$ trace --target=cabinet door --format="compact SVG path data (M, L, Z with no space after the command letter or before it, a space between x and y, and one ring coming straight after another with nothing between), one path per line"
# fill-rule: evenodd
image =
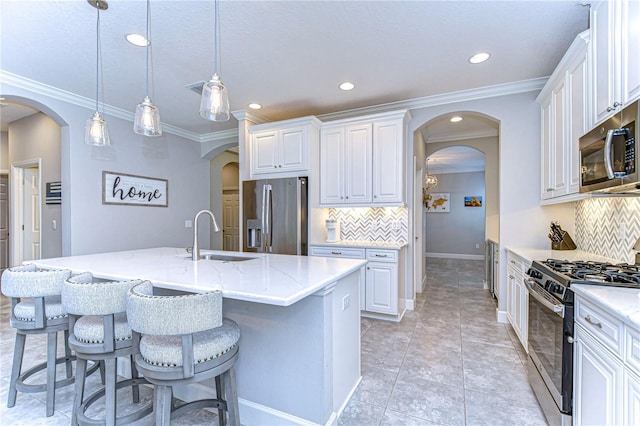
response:
M367 311L389 314L398 314L398 270L397 264L389 263L385 263L369 262L366 269L366 284L365 297L366 301L365 305Z
M516 303L519 303L520 339L522 345L524 349L528 352L528 320L529 298L529 294L527 289L524 283L524 274L517 274L516 277L519 297Z
M552 152L553 133L552 135L553 125L551 97L548 98L541 106L542 135L541 158L541 199L543 200L548 199L553 197L552 177Z
M625 369L624 380L625 405L623 409L623 424L628 425L636 425L640 424L640 379L633 373Z
M576 63L569 67L567 75L567 87L568 91L567 98L568 129L566 144L567 151L566 158L568 186L567 193L574 194L579 192L579 188L581 176L581 170L579 148L579 138L587 132L591 127L589 116L589 108L587 68L587 57L586 52Z
M280 130L280 142L279 161L278 168L282 168L278 171L285 171L302 170L307 169L308 157L307 143L308 137L306 128L294 128L294 129Z
M522 304L523 294L523 290L526 291L523 287L521 283L522 279L520 272L513 271L512 287L513 321L513 327L516 334L520 339L521 343L523 340L523 313Z
M344 145L344 129L341 127L333 129L323 129L321 136L320 149L320 204L327 204L331 205L344 203L344 166L345 156L343 155Z
M593 88L592 92L593 110L593 122L598 123L611 115L610 109L619 100L615 99L616 91L615 65L616 60L615 51L615 24L614 1L592 2L591 9L591 23L592 69Z
M345 132L345 149L344 154L346 162L344 167L345 183L345 203L349 204L370 203L372 199L372 178L371 174L372 154L372 127L369 123L361 125L355 125L346 127Z
M576 324L575 331L574 354L574 403L573 420L575 425L613 425L622 424L622 379L623 369L622 364L600 345L580 326Z
M565 102L565 81L564 80L552 91L552 120L553 126L551 146L552 146L551 154L552 176L551 185L554 197L566 194L567 189L567 185L565 169L566 157L565 141L566 137L565 116L566 107Z
M640 2L636 0L623 0L621 3L621 14L622 26L621 49L622 95L623 99L622 101L625 105L634 100L640 98Z
M516 273L513 267L510 264L507 269L508 277L506 289L507 309L507 317L512 326L512 327L516 328L515 305L515 277Z
M392 120L381 122L374 122L373 127L373 160L372 169L373 189L373 203L399 202L403 202L403 183L404 179L403 172L404 152L402 120Z
M278 162L278 131L267 131L269 132L256 133L251 136L252 152L251 162L252 166L252 172L255 174L268 173L272 173L277 170Z

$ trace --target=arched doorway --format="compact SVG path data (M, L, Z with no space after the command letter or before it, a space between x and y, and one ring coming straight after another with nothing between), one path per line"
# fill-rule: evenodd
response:
M62 147L68 140L68 125L60 116L45 105L30 99L3 94L1 104L3 117L2 122L0 152L0 243L0 268L19 264L23 261L45 257L59 257L65 254L65 242L69 240L64 224L67 216L62 214L68 206L68 200L61 196L62 180Z
M414 159L415 163L414 192L413 233L416 243L413 254L414 258L414 277L421 277L422 281L416 279L415 292L420 292L425 283L426 272L426 256L428 243L425 231L427 214L426 209L422 203L425 183L426 158L442 149L455 146L472 148L485 155L485 198L483 202L485 213L485 234L484 239L499 241L499 150L500 124L498 120L485 114L472 111L450 111L428 119L414 130ZM464 158L453 156L451 162L464 163ZM454 117L462 117L462 120L450 120ZM485 245L483 240L481 243L472 243L475 250L475 244Z

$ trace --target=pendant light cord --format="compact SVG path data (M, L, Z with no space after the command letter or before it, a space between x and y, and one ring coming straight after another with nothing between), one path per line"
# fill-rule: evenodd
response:
M99 61L100 31L100 10L99 5L97 0L96 3L97 16L96 23L96 112L98 112L99 104L98 96L99 94Z
M146 12L147 16L146 23L146 36L147 40L146 57L146 93L149 97L149 60L151 44L150 35L150 0L147 0L146 5Z
M219 75L220 70L219 69L219 19L218 0L214 0L214 38L215 42L214 47L214 57L215 61L214 66L214 72Z

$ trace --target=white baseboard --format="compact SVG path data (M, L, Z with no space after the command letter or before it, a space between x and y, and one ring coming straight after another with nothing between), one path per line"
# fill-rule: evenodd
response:
M505 311L501 311L496 308L497 317L497 321L500 323L509 323L507 316L507 312Z
M415 300L411 299L405 299L404 301L404 305L406 309L407 310L411 310L411 311L415 310Z
M441 253L427 252L425 257L438 258L448 258L468 260L483 260L485 259L484 255L461 254L447 253Z

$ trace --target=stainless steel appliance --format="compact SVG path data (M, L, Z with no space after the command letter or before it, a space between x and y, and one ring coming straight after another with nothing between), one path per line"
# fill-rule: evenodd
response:
M486 240L485 245L485 282L486 282L490 293L493 298L497 300L497 292L496 287L497 281L497 277L499 270L499 247L497 243L491 240Z
M530 383L550 425L570 425L572 410L574 314L574 294L570 287L573 284L585 284L619 286L640 288L640 266L636 265L589 262L571 262L560 260L549 259L545 261L534 261L528 272L525 282L529 295L528 343L530 359L528 365L528 374Z
M594 191L614 193L635 192L640 191L638 144L640 139L638 125L640 123L638 102L634 102L580 138L579 143L581 167L581 175L580 192L590 192Z
M243 251L299 255L307 255L308 216L307 177L288 178L243 181L243 221L244 225L243 242Z

